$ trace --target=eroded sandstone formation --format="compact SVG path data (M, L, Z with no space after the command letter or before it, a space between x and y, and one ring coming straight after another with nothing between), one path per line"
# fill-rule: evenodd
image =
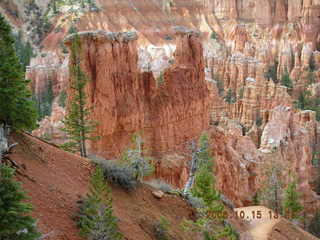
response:
M209 127L209 115L212 100L204 76L204 62L202 46L199 40L199 33L183 28L177 27L176 30L177 47L174 55L175 63L159 77L155 80L151 72L140 72L137 65L138 55L136 42L137 34L132 32L122 33L111 33L102 31L92 32L83 32L79 34L81 39L81 52L83 68L89 77L88 92L90 105L93 107L92 116L99 123L97 133L102 138L91 146L91 151L108 158L119 156L128 145L131 137L135 133L141 133L145 142L145 148L156 154L164 153L176 150L190 140L200 135L203 130ZM66 40L67 44L71 41L72 36Z

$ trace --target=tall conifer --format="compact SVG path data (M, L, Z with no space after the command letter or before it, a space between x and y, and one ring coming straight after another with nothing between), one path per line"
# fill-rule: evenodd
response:
M70 85L73 96L72 96L68 114L63 121L65 126L62 130L66 132L70 140L70 141L62 146L67 150L75 152L79 151L82 157L87 157L87 140L95 140L98 138L91 136L96 127L96 123L90 119L90 109L87 105L87 99L85 89L88 79L86 75L81 68L81 58L80 54L81 50L81 43L80 38L78 33L75 32L71 47L71 65L70 69L71 77L71 83Z
M36 108L31 96L31 92L28 86L29 81L25 79L23 69L16 54L14 44L14 39L11 32L11 27L0 13L0 87L0 124L2 124L6 127L10 127L16 130L26 130L33 129L36 125L36 120L37 116L36 112Z
M0 240L33 240L37 239L40 235L36 229L35 224L35 220L31 217L25 214L29 214L32 209L31 205L27 203L23 202L26 198L25 194L22 190L21 186L18 182L13 179L14 175L14 170L4 165L0 165Z
M118 232L117 219L113 214L111 192L106 183L104 178L103 171L100 167L97 167L94 173L91 178L90 183L90 191L88 195L80 209L80 216L79 220L78 225L80 229L80 234L92 240L98 240L102 239L107 240L118 240L122 239L122 234Z

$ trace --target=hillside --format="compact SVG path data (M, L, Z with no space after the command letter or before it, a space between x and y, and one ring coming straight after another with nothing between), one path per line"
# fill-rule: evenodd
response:
M18 180L21 181L34 207L33 216L37 218L39 228L44 235L43 239L54 240L81 240L74 220L78 210L78 202L88 193L88 180L92 167L88 160L63 151L43 141L28 135L14 135L10 140L18 143L9 158L19 164L24 175L17 175ZM154 239L154 227L162 215L170 222L170 235L177 240L197 240L199 236L182 231L181 226L182 219L195 219L195 210L180 197L166 194L163 198L157 199L152 193L153 189L149 186L143 185L132 192L127 192L117 186L112 186L112 192L115 214L119 219L120 230L127 240L149 240ZM245 220L230 218L243 240L251 239L256 240L314 240L318 238L313 237L284 219L270 221L269 217L259 220L246 219ZM252 211L261 210L261 207L249 207L234 210L239 211L245 210L247 216L251 216ZM264 208L266 217L268 209Z
M28 175L31 179L24 177L18 175L18 179L23 182L23 186L28 195L34 207L33 215L39 220L38 225L43 234L48 236L43 239L58 240L80 240L77 228L74 221L78 208L77 202L87 195L88 189L88 179L92 170L90 162L86 159L65 152L55 147L28 135L14 135L11 140L20 143L13 151L10 158L25 168L24 173ZM145 240L154 239L153 234L153 227L159 220L161 216L165 217L171 222L170 229L171 233L177 240L188 239L195 239L195 236L189 233L183 233L179 226L183 219L194 219L195 215L194 211L187 203L177 196L171 195L166 195L160 200L155 198L152 193L153 190L147 186L142 186L132 192L127 192L118 187L112 187L112 192L115 214L119 219L120 230L128 240Z

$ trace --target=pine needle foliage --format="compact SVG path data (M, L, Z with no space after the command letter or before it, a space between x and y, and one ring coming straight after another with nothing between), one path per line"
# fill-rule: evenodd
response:
M90 240L122 240L122 235L118 229L118 220L113 214L111 191L106 183L104 178L103 171L101 167L97 166L95 171L91 177L90 182L90 191L87 197L80 208L78 226L80 230L80 235Z
M0 123L4 124L6 127L10 127L16 130L33 130L36 126L37 114L35 104L32 100L31 92L28 86L30 81L26 80L24 76L24 72L15 51L15 42L11 32L11 27L0 13L0 91Z
M289 183L285 191L285 193L283 205L284 212L286 216L290 219L298 219L299 217L299 213L303 210L303 206L301 205L299 201L300 195L297 190L297 184L294 180L293 182Z
M196 154L198 165L198 169L195 176L195 181L193 186L191 190L192 196L197 198L201 200L203 204L203 207L197 209L199 217L196 222L190 221L184 221L182 227L188 231L201 232L204 240L212 240L225 239L234 240L238 239L238 234L233 230L231 226L227 224L223 221L219 219L215 219L211 217L211 213L216 212L222 212L224 209L224 205L222 204L219 192L215 189L215 180L213 168L213 164L214 160L211 153L209 149L209 139L207 134L203 134L200 138L199 143L199 148Z
M209 140L207 135L203 134L200 138L199 145L200 145L199 150L197 153L198 163L198 168L197 172L195 176L195 182L191 192L193 196L202 199L204 203L210 210L219 211L223 210L223 207L221 203L219 203L220 199L220 194L215 188L215 178L213 172L213 158L211 155L209 148Z
M293 87L293 85L292 81L290 77L290 75L287 69L286 69L284 73L281 78L281 84L286 87L288 88L289 93L290 93Z
M39 238L40 234L36 228L35 221L32 217L28 215L32 210L31 204L24 202L27 198L23 191L20 183L14 180L14 170L11 168L4 165L0 165L0 240L34 240Z

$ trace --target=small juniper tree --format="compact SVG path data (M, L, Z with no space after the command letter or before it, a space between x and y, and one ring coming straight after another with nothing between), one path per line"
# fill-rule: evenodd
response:
M28 215L32 210L31 204L23 202L27 199L25 194L22 190L20 183L14 180L14 170L4 165L0 165L0 239L5 240L33 240L38 239L40 235L36 228L34 219Z
M27 130L35 128L37 119L36 108L31 96L31 92L28 87L29 81L25 79L23 70L15 51L14 42L9 24L5 21L4 17L0 14L0 91L0 125L3 124L5 129L10 127L16 130Z
M80 234L85 237L91 240L118 240L122 239L122 234L118 231L117 218L113 214L111 191L105 182L103 171L98 165L95 171L90 180L90 191L87 197L80 208L78 226L80 230Z
M289 183L285 191L285 194L283 204L283 209L286 216L290 219L298 219L299 215L299 214L303 209L302 205L299 203L299 199L300 195L297 190L297 185L295 181L294 181L290 183Z
M93 137L92 134L96 129L96 123L90 119L90 109L87 105L87 99L85 89L88 79L84 72L82 71L81 66L81 59L80 55L81 49L81 43L79 35L75 32L74 38L72 42L71 49L71 65L70 69L71 77L71 81L70 85L73 95L69 108L69 111L63 122L65 126L62 130L66 132L70 140L70 141L61 146L66 150L74 152L79 151L82 157L87 157L87 148L86 144L89 139L93 141L98 139L97 137Z

